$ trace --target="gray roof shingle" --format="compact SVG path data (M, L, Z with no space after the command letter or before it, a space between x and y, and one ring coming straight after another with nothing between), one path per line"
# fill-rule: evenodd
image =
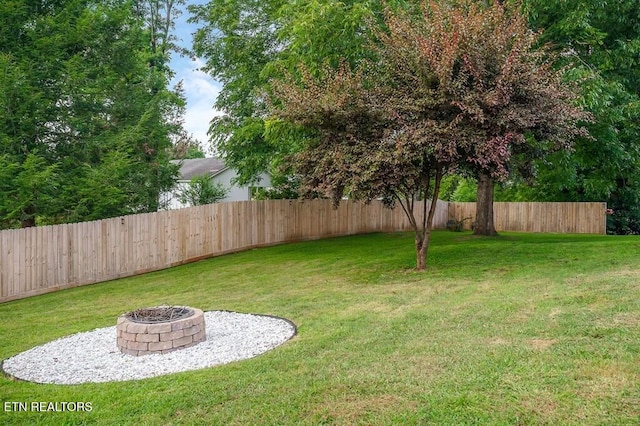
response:
M215 175L227 168L222 159L216 158L198 158L194 159L172 160L171 163L176 164L180 164L180 175L179 180L183 180L188 181L195 177L202 176L208 174Z

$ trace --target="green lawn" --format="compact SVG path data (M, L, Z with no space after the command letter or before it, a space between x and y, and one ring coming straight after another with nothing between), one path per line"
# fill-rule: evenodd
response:
M478 238L466 233L435 232L426 273L415 272L412 236L406 233L366 235L278 246L225 256L151 274L54 293L0 305L0 360L61 336L115 324L116 316L126 311L164 303L189 305L206 310L228 310L284 316L298 325L298 336L281 346L256 358L217 367L131 382L76 385L46 385L14 381L0 376L0 399L4 402L63 401L90 401L94 409L88 413L0 412L0 424L269 424L415 424L460 425L467 424L640 425L640 237L517 234L506 233L496 238Z

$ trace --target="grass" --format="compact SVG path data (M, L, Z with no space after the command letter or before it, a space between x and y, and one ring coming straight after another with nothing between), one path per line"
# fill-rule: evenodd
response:
M228 310L284 316L298 325L298 335L286 344L255 358L222 366L139 381L68 386L33 384L0 377L0 400L4 402L63 401L91 401L93 410L87 413L53 412L0 412L0 424L265 424L269 425L308 424L565 425L640 424L640 239L633 237L519 234L506 233L496 238L476 238L467 233L435 232L431 248L428 273L413 271L412 236L404 233L365 235L278 246L225 256L146 275L58 292L0 305L0 360L32 347L72 333L114 325L116 316L131 309L164 303L190 305L206 310Z

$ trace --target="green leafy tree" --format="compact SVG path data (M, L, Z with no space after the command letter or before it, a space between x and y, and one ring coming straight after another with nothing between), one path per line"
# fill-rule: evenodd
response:
M453 192L450 199L454 202L477 202L477 183L475 180L465 179L461 179L459 183Z
M304 63L310 74L317 75L325 62L334 67L341 61L347 61L352 69L361 62L376 57L368 42L372 21L382 23L383 6L381 1L351 1L315 0L303 4L281 0L258 2L247 0L234 0L225 2L211 2L204 6L192 8L196 20L204 24L196 35L195 51L207 60L206 70L215 78L223 83L223 89L215 106L226 114L214 120L211 127L213 144L231 166L239 170L241 183L250 183L261 171L270 171L276 181L288 182L286 175L291 173L283 159L299 150L304 142L296 130L277 122L265 121L265 95L270 92L269 79L279 76L283 69L296 74L295 64ZM421 14L416 2L404 2L388 1L387 6L408 10L411 14ZM491 189L494 179L490 176L485 179L483 174L484 188ZM486 201L484 210L488 218L492 204ZM521 168L530 169L531 158L527 158ZM487 221L488 233L494 232L492 221ZM514 159L528 156L519 153ZM488 2L476 2L488 6ZM489 193L483 200L491 198Z
M224 187L222 184L214 182L212 175L206 175L192 178L185 188L181 189L178 194L178 198L182 204L186 204L192 206L205 205L219 202L226 198L229 192L229 189Z
M0 111L0 158L13 172L1 185L15 189L0 204L2 226L9 227L87 220L139 212L154 211L158 208L158 195L172 187L178 168L169 163L168 151L172 127L168 118L181 99L167 89L169 68L152 66L159 52L153 50L151 32L144 20L135 14L129 1L63 0L52 2L16 1L0 3ZM33 177L35 182L47 181L37 195L17 176L30 175L34 164L46 174Z
M197 55L206 59L206 65L202 68L223 85L214 105L225 114L214 119L210 126L211 140L216 150L222 154L227 164L239 170L239 181L244 183L253 181L258 173L268 169L268 159L273 149L263 140L264 124L263 120L264 104L260 91L268 81L262 74L265 68L277 55L279 50L277 14L285 0L256 1L252 0L232 0L224 2L210 1L207 5L189 7L194 17L201 25L194 38L194 50Z
M371 57L371 51L365 44L368 29L367 22L382 11L381 1L361 0L338 1L332 0L316 0L304 2L294 2L283 0L230 0L225 2L211 1L206 5L190 7L195 19L201 26L196 34L194 46L195 53L206 60L205 70L224 86L214 106L226 114L212 120L210 130L212 143L228 164L239 171L238 181L243 184L254 182L262 172L270 172L273 182L287 186L285 192L289 192L290 170L283 166L284 158L299 150L301 141L295 129L268 120L266 96L270 91L270 79L282 76L283 70L296 73L296 64L301 62L316 75L326 62L334 66L346 59L353 66L363 59Z
M56 182L57 174L56 165L49 165L43 158L33 154L28 154L22 164L12 162L7 154L0 157L0 192L2 196L0 200L0 211L5 212L1 220L6 223L19 223L24 227L33 226L34 215L38 212L47 210L47 206L55 200L55 188L60 182Z
M557 0L527 0L524 4L528 7L531 24L534 28L545 28L540 42L551 43L560 56L559 64L571 68L569 75L581 81L581 104L595 116L593 122L587 126L594 140L577 139L572 153L559 153L547 161L538 163L536 183L529 192L531 199L566 201L606 201L615 213L608 218L609 231L617 233L640 233L640 148L640 138L640 69L637 64L640 53L640 18L637 1L596 2L584 0L568 2Z

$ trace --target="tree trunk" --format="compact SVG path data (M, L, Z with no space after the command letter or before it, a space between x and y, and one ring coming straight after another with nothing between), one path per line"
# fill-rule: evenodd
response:
M24 228L35 227L36 225L35 217L31 217L21 220L21 228Z
M429 209L427 209L427 195L430 179L427 178L425 185L424 196L418 198L423 198L419 223L414 212L414 203L416 200L416 193L411 193L400 195L396 193L395 197L405 213L415 234L416 263L416 269L421 271L426 269L428 249L433 221L437 206L437 201L442 178L444 174L444 168L439 168L436 172L434 178L434 188Z
M480 173L478 177L477 199L476 210L476 217L474 229L474 235L494 236L497 235L494 224L493 215L493 206L494 184L493 178L487 173Z
M425 232L425 234L420 237L416 235L415 243L416 251L416 269L420 271L426 270L427 259L428 245L429 247L430 232Z
M27 228L36 226L36 216L35 212L36 212L35 208L31 204L23 209L21 216L22 216L21 221L21 228Z

